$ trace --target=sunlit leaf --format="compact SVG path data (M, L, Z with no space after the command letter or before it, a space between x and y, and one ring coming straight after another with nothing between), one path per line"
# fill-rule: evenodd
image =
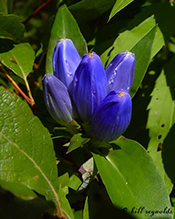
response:
M0 54L0 59L3 64L8 68L12 70L14 73L23 79L25 79L30 72L32 72L35 55L35 54L30 44L26 43L20 43L22 44L15 45L13 49L7 52L3 53Z
M133 85L132 85L130 93L131 96L135 96L134 95L139 87L141 82L142 81L148 67L151 57L151 51L156 31L155 21L152 16L142 23L137 27L130 31L126 31L120 35L119 36L114 43L113 46L103 53L101 57L103 62L105 65L111 61L118 53L127 50L132 51L134 54L135 52L136 60L135 73Z
M54 153L52 141L48 132L43 126L37 117L33 116L31 111L27 104L14 94L1 88L0 89L0 104L1 108L0 119L0 156L0 179L9 182L21 183L31 189L45 196L47 200L53 201L57 207L58 213L62 208L65 215L69 215L71 218L71 210L67 203L65 196L63 193L57 180L57 171L55 153ZM61 197L57 194L61 194Z
M127 208L127 213L132 212L133 207L138 209L140 206L144 206L144 211L140 214L133 214L137 218L149 218L150 214L145 211L148 209L152 209L161 210L166 207L171 209L171 205L169 199L167 190L165 184L154 163L149 155L143 147L135 141L126 139L121 139L114 142L114 150L110 151L108 155L104 157L97 154L93 154L98 170L109 195L114 205L121 208ZM160 214L156 214L152 215L152 218L170 218L173 216L170 214L168 215L164 213Z
M58 40L64 38L68 38L72 40L79 53L81 56L85 53L87 52L86 42L85 41L75 20L67 8L66 5L63 5L63 6L59 8L55 18L53 26L51 32L51 36L50 36L48 49L46 63L46 73L53 73L52 64L52 58L54 49L56 44Z
M114 6L113 7L109 17L109 21L114 15L115 17L115 13L116 14L121 10L131 3L133 0L117 0Z

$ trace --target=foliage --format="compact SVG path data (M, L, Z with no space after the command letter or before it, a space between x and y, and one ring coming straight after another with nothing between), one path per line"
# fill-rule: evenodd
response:
M158 1L146 0L137 1L129 0L61 0L34 0L0 0L0 160L0 218L9 219L25 218L46 219L60 218L64 219L125 218L173 218L175 195L174 185L175 181L174 162L175 151L174 147L175 123L175 15L175 1L156 0ZM95 141L89 133L86 124L80 125L74 121L70 126L60 126L50 116L45 104L42 80L44 74L53 74L52 59L54 49L57 41L62 38L67 38L72 40L81 57L86 53L94 51L99 55L105 69L118 53L127 50L135 54L136 60L134 81L130 91L132 99L132 119L128 128L121 137L111 142L103 142Z

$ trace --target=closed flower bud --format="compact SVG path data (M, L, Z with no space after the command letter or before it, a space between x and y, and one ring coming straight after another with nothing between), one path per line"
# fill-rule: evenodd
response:
M124 90L119 90L121 91L112 91L107 95L98 108L95 112L92 118L92 133L97 140L102 141L107 141L105 142L111 141L116 139L125 131L129 124L131 118L132 104L130 95Z
M124 89L128 92L129 92L133 82L134 77L135 63L135 56L133 53L126 51L127 52L122 52L117 55L110 63L106 69L106 72L108 84L108 92L112 91L113 90L117 90Z
M62 39L58 41L54 50L53 57L53 70L54 74L60 81L64 83L66 87L69 87L69 85L72 81L74 74L81 60L81 58L78 53L73 43L70 39Z
M71 92L73 100L82 121L86 122L90 121L90 120L95 108L99 107L98 106L106 95L107 93L107 84L106 75L101 61L98 55L94 52L91 53L87 54L86 53L83 57L75 73L71 88Z
M43 87L45 96L45 100L47 108L50 114L53 118L56 121L60 124L62 125L66 125L70 122L72 121L72 117L73 113L71 102L68 92L67 87L57 78L53 75L49 74L46 74L43 79Z

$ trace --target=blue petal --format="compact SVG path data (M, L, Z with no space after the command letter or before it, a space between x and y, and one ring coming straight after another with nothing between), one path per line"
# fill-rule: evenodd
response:
M72 121L72 117L73 113L71 102L68 92L67 87L58 79L53 75L49 74L46 74L43 78L43 87L45 96L45 100L47 108L50 114L58 123L62 125L66 125L70 122Z
M73 43L70 39L62 39L58 41L54 50L53 57L53 71L55 76L61 81L65 84L65 86L69 87L69 84L72 82L74 74L81 60L81 58L78 53Z
M75 75L72 84L71 92L73 100L82 121L87 122L91 120L91 116L93 113L95 108L99 107L98 106L107 94L107 84L106 75L104 70L103 65L98 55L94 52L87 54L84 55L82 60L75 73Z
M125 90L121 90L119 91L112 91L107 95L98 108L94 114L92 118L92 132L96 139L102 141L111 141L116 139L125 131L129 124L131 118L132 104L130 95Z
M112 91L113 90L117 90L124 89L128 91L129 92L133 82L134 77L135 65L135 56L134 54L127 51L125 52L119 53L110 63L106 69L106 72L108 84L108 92Z

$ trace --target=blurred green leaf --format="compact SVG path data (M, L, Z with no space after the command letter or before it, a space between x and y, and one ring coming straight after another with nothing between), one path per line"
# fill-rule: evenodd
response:
M17 16L12 14L8 15L0 14L0 38L6 39L10 39L18 42L19 41L22 39L24 34L25 28L23 24L20 22L22 21L20 17Z
M109 21L114 15L115 17L115 13L116 14L121 10L131 3L133 0L117 0L114 6L113 7L109 17Z
M0 170L1 168L0 177L1 179L8 182L14 182L21 183L31 189L36 191L41 194L45 196L47 200L53 201L57 207L59 213L60 202L65 215L69 215L71 218L71 210L67 203L65 196L62 191L58 183L56 160L52 142L49 132L43 126L36 116L34 117L28 105L23 101L16 95L10 92L0 88L0 106L1 110L0 119L0 147L1 151L0 158ZM61 195L61 199L58 195L58 191Z
M74 217L77 219L83 219L83 215L82 210L79 210L74 212Z
M52 64L52 58L54 49L58 40L64 38L68 38L72 40L79 53L81 56L85 53L87 52L87 48L85 40L82 35L76 22L76 21L71 14L67 8L66 5L63 5L63 6L59 8L57 13L55 19L51 32L51 36L50 36L48 49L46 61L46 73L53 73Z
M30 72L32 71L34 62L35 54L30 44L26 43L20 43L22 44L15 45L13 49L7 52L3 53L0 54L0 59L3 64L8 68L10 69L17 75L23 79L25 79Z
M146 213L145 209L150 210L156 209L158 211L163 211L166 207L171 209L171 205L169 200L168 193L163 180L151 158L144 148L139 144L133 140L125 139L121 139L116 141L112 144L114 150L110 151L106 157L101 156L97 154L93 154L98 170L109 195L114 205L121 208L128 208L127 213L132 212L133 207L138 208L143 205L145 210L140 214L132 214L137 218L150 218L148 217L157 218L172 218L172 215L168 214L155 214L150 217L150 213Z
M79 2L70 6L69 9L75 18L77 21L78 19L78 23L84 23L88 21L90 21L98 17L102 14L110 9L114 4L116 0L107 0L109 1L103 0L83 0Z
M33 191L24 185L20 183L14 182L8 182L0 179L0 183L1 187L2 187L7 190L14 194L15 196L26 200L30 200L36 198L37 196Z
M3 12L5 14L11 13L12 6L13 4L13 0L0 0L0 12Z

